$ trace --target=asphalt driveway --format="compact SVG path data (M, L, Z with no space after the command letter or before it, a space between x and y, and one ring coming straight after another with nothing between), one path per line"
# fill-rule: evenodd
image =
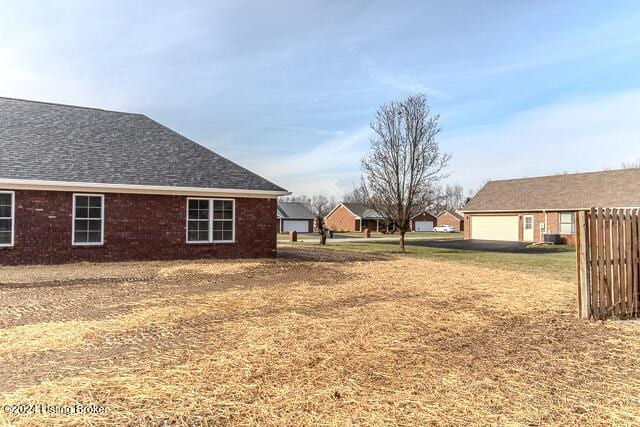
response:
M483 251L496 252L519 253L540 253L540 249L527 247L530 243L522 242L490 241L488 240L459 240L430 240L408 241L406 245L432 247L436 248L458 250Z

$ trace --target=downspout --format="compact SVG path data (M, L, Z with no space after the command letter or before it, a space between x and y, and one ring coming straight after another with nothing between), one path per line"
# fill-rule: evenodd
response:
M544 233L548 233L548 212L545 210L543 210L544 216ZM541 242L544 242L544 235L542 235L541 237L540 235Z

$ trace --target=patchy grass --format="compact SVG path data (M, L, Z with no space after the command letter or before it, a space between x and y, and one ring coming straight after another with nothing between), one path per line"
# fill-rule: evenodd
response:
M550 275L563 280L575 280L576 271L575 246L556 246L552 249L540 246L527 248L527 253L479 251L421 246L419 241L407 241L405 255L410 257L460 262L511 270ZM400 255L398 242L345 242L338 245L326 245L326 250L353 252L382 256L395 256ZM303 248L315 250L317 245L300 243ZM289 245L281 245L281 247L292 247Z
M405 234L407 238L418 238L427 240L434 239L459 239L463 237L463 233L446 233L424 232L410 232ZM334 232L334 238L363 238L363 233L361 232ZM391 233L371 232L371 237L393 237L398 238L400 237L399 233Z
M307 247L282 250L281 260L130 263L29 268L15 267L0 270L0 351L4 369L0 370L0 404L36 403L54 405L93 404L106 406L106 415L11 415L0 411L0 424L23 425L188 425L311 425L322 424L489 425L630 425L640 423L640 328L632 322L589 322L576 319L574 283L546 275L443 257L420 256L398 257L386 252L372 253Z
M459 239L463 239L463 233L446 233L424 232L416 232L412 233L407 233L406 236L407 240L411 239L430 240L438 240ZM362 232L334 232L334 236L333 239L326 239L329 243L334 242L338 242L342 239L364 239ZM371 232L371 238L388 238L399 239L400 235L397 233L394 234L390 233L385 234L378 232ZM306 240L310 239L315 240L319 240L319 237L318 233L298 233L298 240ZM280 242L288 239L289 235L288 233L278 233L277 237Z

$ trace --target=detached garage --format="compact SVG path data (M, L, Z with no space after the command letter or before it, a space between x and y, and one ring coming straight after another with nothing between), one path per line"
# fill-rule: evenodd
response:
M464 229L465 239L473 239L530 242L544 242L548 234L550 240L571 244L575 242L577 213L594 207L613 208L640 208L640 168L627 169L504 180L488 182L465 206L463 210L465 224Z
M278 202L277 210L278 226L278 232L283 233L294 231L301 233L309 233L313 231L315 215L302 203L296 202Z
M415 224L415 231L418 232L428 232L433 231L434 225L433 221L416 221Z
M411 231L418 232L432 232L434 227L437 225L437 220L436 216L428 212L423 212L411 218Z
M282 232L289 232L294 231L303 233L307 233L311 231L309 221L305 220L298 220L282 219Z

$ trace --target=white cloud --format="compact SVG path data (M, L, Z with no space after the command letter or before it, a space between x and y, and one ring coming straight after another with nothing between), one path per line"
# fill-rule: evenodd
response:
M576 99L569 102L551 104L514 115L507 121L479 128L468 129L451 136L443 135L443 149L453 152L454 156L450 170L450 180L460 182L467 187L474 188L482 183L485 178L501 179L543 175L564 172L598 170L608 167L618 168L623 161L636 160L640 155L640 111L637 107L640 103L640 89L606 96Z
M428 86L406 75L398 75L378 70L374 71L369 65L369 74L374 81L409 93L422 93L429 96L445 99L450 99L449 95L437 89Z
M246 162L250 168L260 174L273 180L296 194L321 194L338 197L350 189L351 184L357 181L361 157L365 154L369 147L369 138L371 134L369 127L362 127L352 132L333 137L307 151L299 150L287 156L267 159L257 159Z

